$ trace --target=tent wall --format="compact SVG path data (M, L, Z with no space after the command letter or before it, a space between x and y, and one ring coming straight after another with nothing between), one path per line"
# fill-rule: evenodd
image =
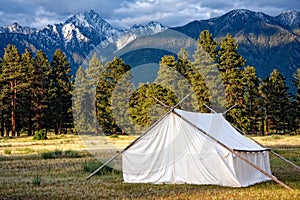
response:
M237 157L233 155L231 155L234 168L234 170L236 173L237 178L241 186L244 187L255 184L255 183L267 181L271 180L270 178L264 175L260 172ZM269 154L268 150L263 152L241 152L240 155L248 160L265 171L270 174L272 174L271 172L269 158Z

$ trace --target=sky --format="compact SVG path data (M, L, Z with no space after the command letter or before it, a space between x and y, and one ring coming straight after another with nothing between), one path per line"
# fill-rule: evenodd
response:
M194 20L200 20L220 16L234 9L248 9L257 12L262 12L272 16L276 16L287 10L295 10L300 11L300 0L230 0L226 1L222 0L137 0L125 0L121 1L117 0L0 0L0 26L7 26L16 22L23 26L41 28L45 27L49 24L62 23L73 15L83 11L93 10L98 13L104 19L116 27L121 28L127 28L135 24L145 24L151 21L157 21L167 26L180 26L185 24Z

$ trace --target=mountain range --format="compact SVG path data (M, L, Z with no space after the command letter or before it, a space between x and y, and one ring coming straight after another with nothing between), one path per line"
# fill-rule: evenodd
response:
M229 12L219 17L203 20L197 20L180 27L167 27L158 22L151 22L145 25L135 25L130 28L121 30L112 26L97 13L92 10L77 14L62 23L51 25L41 29L22 26L16 23L6 27L0 27L0 56L2 57L7 44L15 44L22 53L26 47L35 52L40 49L44 51L50 59L56 49L60 49L67 55L72 67L73 74L88 54L97 46L105 41L114 44L115 48L119 49L135 39L156 34L168 29L174 30L182 33L197 40L202 30L209 30L217 42L228 33L234 36L239 46L238 52L247 60L247 65L251 65L256 67L258 75L262 78L266 76L275 68L279 70L287 79L287 83L291 88L292 75L299 66L300 56L300 13L297 11L286 11L277 16L273 17L260 12L255 12L243 9L237 9Z

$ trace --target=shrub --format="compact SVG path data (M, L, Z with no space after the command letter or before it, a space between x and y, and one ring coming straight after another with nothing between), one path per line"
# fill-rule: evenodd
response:
M63 150L59 150L57 149L53 151L54 156L56 157L61 156L63 152L61 151Z
M103 163L96 161L90 161L92 162L87 162L82 165L83 171L86 172L92 173L93 172L99 168ZM108 166L104 166L97 174L98 175L102 175L110 173L118 173L118 171Z
M112 138L119 138L117 134L113 134L109 137Z
M57 150L46 152L42 152L40 153L41 157L45 159L62 158L64 157L69 158L79 158L80 156L78 152L77 151L69 150L62 152L64 151L60 150L56 149Z
M26 147L28 148L24 148L24 150L26 153L30 153L34 152L34 150L30 148Z
M31 182L34 186L40 186L42 181L41 177L37 175L37 176L34 177Z
M41 152L40 154L43 159L51 159L56 157L54 152Z
M70 158L76 158L80 157L77 151L69 150L68 150L64 152L65 157Z
M46 133L40 130L40 131L35 132L35 134L33 138L35 140L44 140L48 139Z
M6 154L10 155L11 154L11 150L9 149L5 149L4 152L4 154Z

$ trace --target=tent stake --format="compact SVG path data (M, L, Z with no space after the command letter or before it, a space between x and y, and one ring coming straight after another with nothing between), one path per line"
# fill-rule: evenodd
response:
M294 190L282 182L280 181L274 176L270 174L264 170L262 169L258 166L252 163L252 162L245 158L240 155L240 153L232 149L231 149L221 142L212 136L208 133L191 122L189 121L185 118L179 114L175 111L172 112L176 114L176 115L195 128L211 139L216 142L229 151L234 154L239 158L262 173L263 174L270 178L279 184L287 189L292 190Z
M187 95L173 107L164 115L158 120L148 128L148 130L137 138L121 151L116 154L103 164L97 169L88 176L86 177L86 181L87 180L96 174L104 167L114 160L120 155L122 154L133 145L145 135L157 124L176 108L179 104L183 102L189 95L189 94ZM154 99L156 99L155 97Z

